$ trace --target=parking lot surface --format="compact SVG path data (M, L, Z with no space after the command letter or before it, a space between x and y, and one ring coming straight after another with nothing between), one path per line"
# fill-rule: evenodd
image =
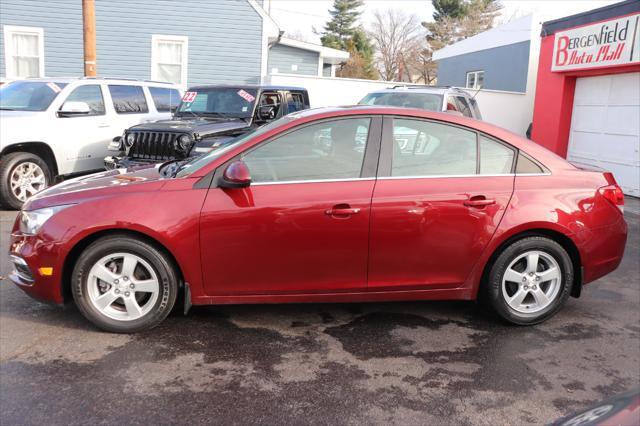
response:
M637 200L629 200L626 216L630 232L624 262L616 272L586 287L580 299L571 298L560 313L543 324L530 327L508 326L469 302L446 302L195 307L186 317L174 312L160 327L138 335L116 335L96 331L72 305L63 309L34 302L5 279L0 284L0 424L209 424L213 423L234 424L459 424L490 425L547 423L592 403L640 385L640 222ZM6 277L10 268L6 251L15 212L0 212L0 276Z

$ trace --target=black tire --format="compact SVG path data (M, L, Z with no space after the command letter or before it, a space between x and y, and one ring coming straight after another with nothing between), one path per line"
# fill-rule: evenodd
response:
M176 301L179 281L178 274L171 259L163 251L140 239L124 235L114 235L101 238L89 245L83 252L77 261L73 271L71 284L73 297L78 308L85 317L98 327L106 331L118 333L133 333L152 328L161 323L170 313ZM98 260L115 253L128 253L133 254L141 258L149 264L158 277L159 293L156 301L149 312L140 318L129 320L119 320L108 317L95 307L88 296L89 272Z
M487 284L484 288L484 298L495 312L503 319L510 323L520 325L530 325L540 323L548 319L558 312L570 295L574 279L573 265L569 255L561 245L549 238L538 236L531 236L513 242L500 253L490 270ZM517 311L508 304L502 289L502 279L509 265L520 256L531 251L541 252L551 257L559 265L561 279L556 295L546 307L534 313L525 313ZM513 284L506 283L512 287ZM542 285L538 284L541 289Z
M27 162L31 162L36 164L42 169L46 182L44 187L50 187L53 177L49 165L40 157L34 154L26 152L15 152L4 155L0 159L0 203L3 207L18 210L22 207L23 201L19 200L11 190L10 177L14 170L21 164Z

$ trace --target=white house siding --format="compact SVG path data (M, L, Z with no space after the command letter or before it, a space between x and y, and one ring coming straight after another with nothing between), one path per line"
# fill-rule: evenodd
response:
M5 25L16 26L37 27L43 29L44 41L45 75L54 77L83 75L83 45L82 12L81 1L57 0L40 1L24 0L1 0L0 7L0 78L6 78L5 42L3 29Z

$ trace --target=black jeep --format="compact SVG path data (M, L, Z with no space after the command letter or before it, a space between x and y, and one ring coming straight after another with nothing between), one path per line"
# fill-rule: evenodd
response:
M122 137L116 138L110 145L110 150L119 151L119 155L106 157L104 161L106 169L111 169L163 162L197 156L224 145L236 137L292 112L309 108L309 98L306 89L291 87L267 86L197 86L189 89L185 94L172 119L137 125L126 130Z

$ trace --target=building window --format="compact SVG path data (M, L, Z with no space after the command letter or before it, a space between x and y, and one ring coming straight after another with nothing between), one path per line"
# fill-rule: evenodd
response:
M44 36L42 28L32 27L9 26L5 24L4 29L5 59L6 57L6 77L11 79L15 78L44 77Z
M186 87L187 83L188 42L188 37L184 36L176 36L152 35L152 64L151 77L153 80L173 83Z
M484 71L475 71L466 73L466 88L479 89L483 87L484 83Z

